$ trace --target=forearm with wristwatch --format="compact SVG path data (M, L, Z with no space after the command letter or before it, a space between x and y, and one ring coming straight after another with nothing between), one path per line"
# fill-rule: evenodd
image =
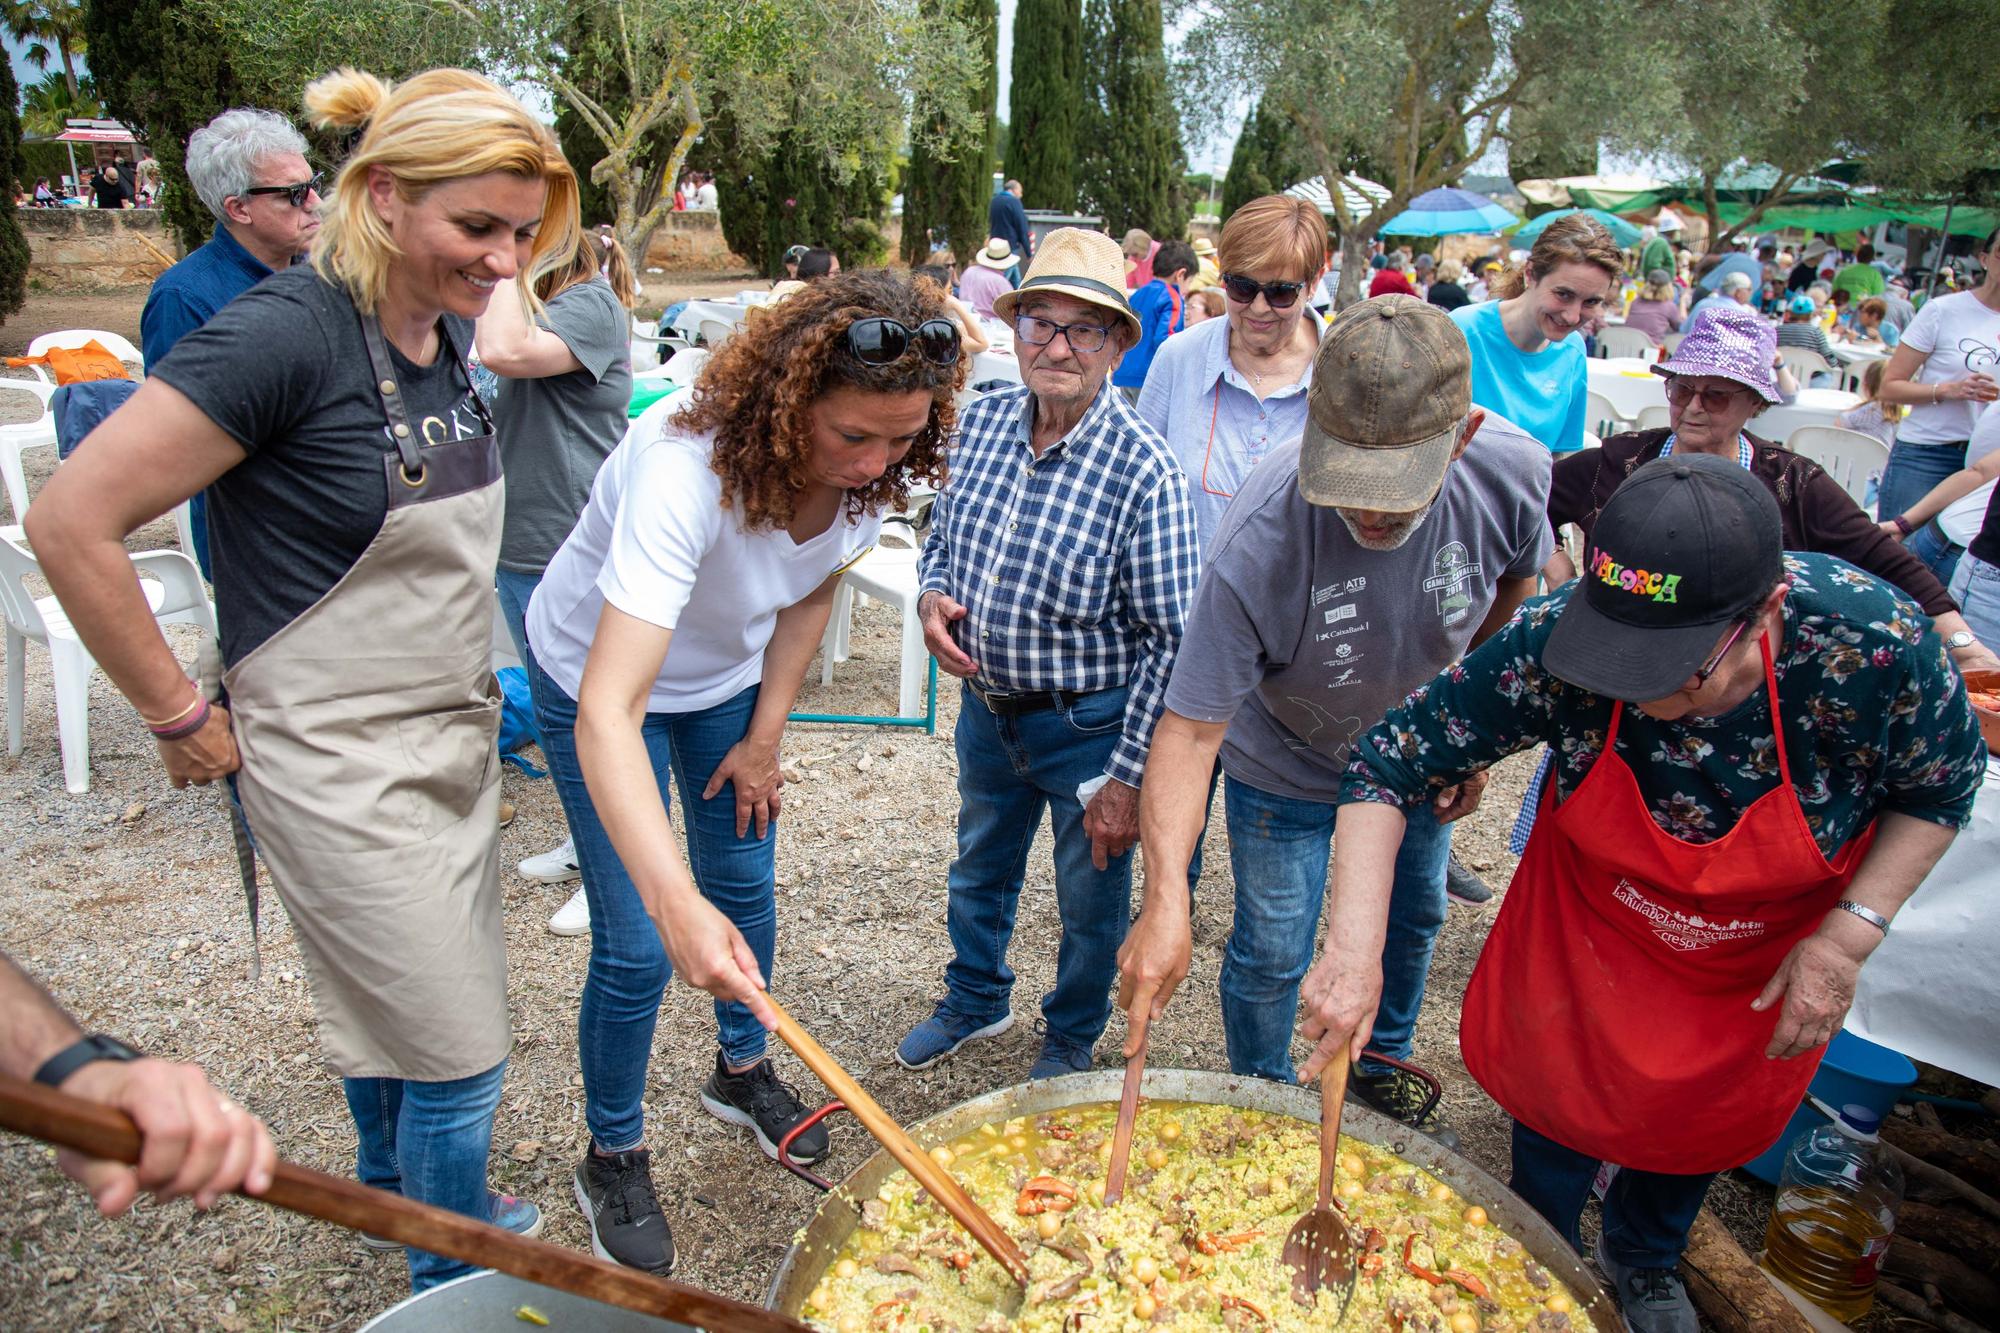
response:
M0 1072L57 1087L84 1066L99 1060L131 1061L141 1057L116 1039L101 1035L86 1036L48 993L4 954L0 953L0 1032Z

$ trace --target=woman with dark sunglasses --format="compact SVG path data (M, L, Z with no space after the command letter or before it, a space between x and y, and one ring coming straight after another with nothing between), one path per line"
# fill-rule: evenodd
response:
M693 389L649 408L600 468L587 507L535 590L527 614L528 668L543 744L570 827L588 901L592 948L578 1031L591 1148L574 1174L598 1255L660 1273L675 1254L650 1176L641 1104L661 997L671 972L715 997L719 1052L700 1101L716 1117L752 1130L767 1156L807 1112L765 1053L774 1016L762 996L775 951L774 852L780 793L779 747L793 702L825 628L840 575L875 543L883 512L904 505L912 478L940 483L963 367L957 329L937 284L865 272L826 275L760 315L712 353ZM793 1159L812 1162L827 1152L826 1131L814 1126L790 1146ZM677 785L690 855L683 861L669 820L668 786Z

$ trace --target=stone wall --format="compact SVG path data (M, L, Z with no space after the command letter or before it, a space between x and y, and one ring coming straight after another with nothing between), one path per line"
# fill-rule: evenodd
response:
M115 211L80 208L28 209L16 212L31 249L30 282L45 290L68 291L149 284L178 258L178 247L158 210Z

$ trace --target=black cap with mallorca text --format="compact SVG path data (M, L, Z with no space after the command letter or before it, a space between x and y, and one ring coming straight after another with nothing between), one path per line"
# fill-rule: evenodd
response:
M1681 688L1715 649L1725 629L1759 604L1783 576L1781 518L1771 492L1736 462L1706 455L1676 454L1639 467L1611 496L1594 527L1579 579L1545 646L1542 665L1555 676L1594 693L1635 703L1665 698Z

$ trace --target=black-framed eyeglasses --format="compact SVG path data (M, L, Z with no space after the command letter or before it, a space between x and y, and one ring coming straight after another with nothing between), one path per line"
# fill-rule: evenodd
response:
M854 322L847 328L846 341L849 352L862 364L878 367L891 365L902 359L914 346L926 361L939 366L951 366L958 362L961 352L959 331L955 323L941 318L926 320L913 329L897 320L884 317L869 317Z
M1035 316L1023 314L1015 318L1015 330L1018 337L1031 345L1042 346L1050 344L1058 334L1065 337L1072 351L1080 353L1095 352L1103 348L1110 334L1110 328L1104 325L1085 322L1062 324Z
M1295 303L1307 284L1302 282L1261 282L1245 275L1224 272L1220 278L1229 298L1238 304L1251 305L1261 293L1272 310L1288 309Z
M241 192L244 197L264 195L281 195L286 197L292 208L303 209L309 196L320 191L324 180L324 173L316 173L307 182L289 185L250 187Z
M1732 387L1724 389L1712 387L1698 387L1683 382L1680 376L1668 377L1664 390L1669 401L1680 406L1699 396L1702 410L1712 413L1725 412L1738 394L1749 392L1745 387Z
M1719 668L1723 660L1729 653L1752 622L1748 620L1740 620L1735 626L1719 648L1696 672L1697 689L1704 685Z

